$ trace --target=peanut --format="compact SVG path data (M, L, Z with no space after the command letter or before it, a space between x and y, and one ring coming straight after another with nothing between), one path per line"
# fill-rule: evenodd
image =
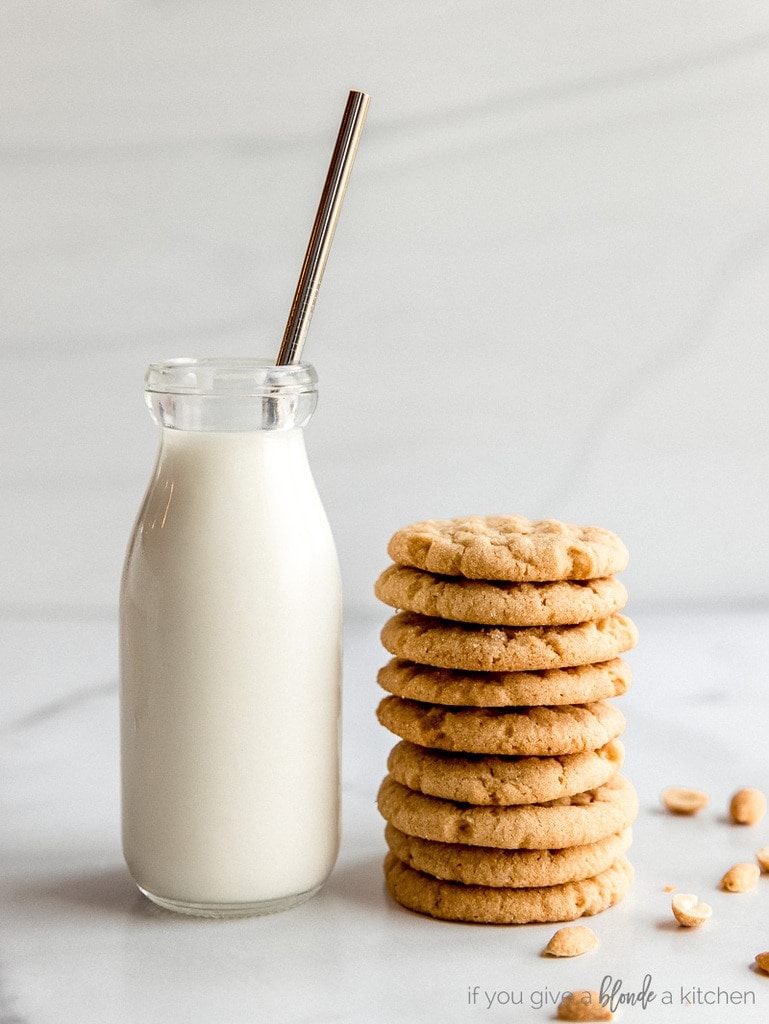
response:
M582 955L596 948L599 943L597 937L590 927L582 926L564 927L557 930L550 939L544 951L546 955L557 957L570 957Z
M767 809L767 803L766 798L762 791L754 788L743 788L734 793L730 803L730 816L733 822L739 824L754 825L763 817Z
M757 884L760 874L760 869L757 864L750 862L735 865L726 872L721 880L721 888L727 891L741 893L753 889Z
M662 792L661 797L664 806L673 813L683 815L692 815L703 809L710 802L707 794L698 790L681 787L669 787Z
M559 1005L557 1011L558 1019L566 1021L588 1022L597 1021L614 1021L614 1015L608 1006L602 1005L599 992L593 990L584 990L571 993L564 998Z
M755 957L755 961L759 968L765 972L769 972L769 952L760 952Z
M697 896L692 894L677 894L672 901L672 911L679 924L685 927L695 927L702 924L712 916L712 909L710 905L698 902Z
M762 870L769 871L769 846L766 846L759 849L756 854L758 862Z

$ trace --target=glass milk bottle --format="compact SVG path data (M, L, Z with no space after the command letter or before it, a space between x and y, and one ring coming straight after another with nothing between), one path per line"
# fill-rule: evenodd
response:
M277 366L261 360L182 359L149 366L145 397L162 432L157 462L129 544L121 582L120 619L123 850L128 867L140 890L159 905L187 914L226 916L269 913L298 904L314 894L333 869L339 842L339 729L341 666L341 585L334 541L307 462L303 431L317 403L317 374L309 364Z

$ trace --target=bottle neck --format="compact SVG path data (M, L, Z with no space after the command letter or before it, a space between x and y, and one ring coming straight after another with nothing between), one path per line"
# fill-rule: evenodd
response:
M151 365L145 379L146 401L156 422L164 428L184 432L207 433L271 433L290 432L305 425L314 411L317 401L317 375L309 363L281 367L260 359L182 359Z

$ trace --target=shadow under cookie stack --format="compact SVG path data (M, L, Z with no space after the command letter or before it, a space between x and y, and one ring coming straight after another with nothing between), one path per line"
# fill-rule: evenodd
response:
M376 710L380 723L401 739L388 756L388 773L379 790L378 807L386 822L385 882L392 897L406 908L442 919L495 923L561 922L600 912L622 900L633 879L626 855L638 806L634 788L622 774L624 715L611 701L630 686L630 668L619 656L638 641L635 626L621 611L628 595L615 574L626 567L628 555L623 543L609 530L510 516L425 521L397 531L387 548L394 563L376 581L377 598L399 611L383 626L382 643L394 657L379 673L378 682L388 693Z

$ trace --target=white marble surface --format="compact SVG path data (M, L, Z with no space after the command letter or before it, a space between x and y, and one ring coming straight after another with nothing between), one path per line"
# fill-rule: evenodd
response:
M3 620L0 670L5 696L0 735L0 1019L3 1024L228 1024L322 1022L536 1021L553 1019L552 1004L536 1010L531 1003L568 987L599 986L606 975L620 981L625 993L636 992L649 973L658 998L652 1006L622 1008L621 1020L760 1022L769 1015L769 979L752 968L753 955L767 947L768 876L752 892L735 896L717 890L722 872L769 843L769 818L751 829L732 826L724 819L729 797L741 785L769 786L766 744L769 617L765 611L639 611L634 612L643 639L631 656L636 683L620 703L628 718L626 771L638 788L642 807L631 852L637 875L631 894L621 905L590 921L602 941L598 951L576 961L549 961L539 955L554 927L482 927L438 922L402 911L384 893L381 871L384 842L374 797L392 739L375 721L375 670L384 660L376 632L383 617L351 621L347 633L344 782L345 832L340 860L323 892L306 905L273 917L227 922L182 919L153 906L136 892L121 861L118 830L117 711L114 622L107 620ZM667 884L696 893L714 906L713 920L699 931L684 931L671 922ZM712 805L694 820L676 819L661 811L657 794L667 784L693 785L710 791ZM685 1007L681 995L695 990L750 993L756 1004ZM494 992L512 992L525 1006L484 1005ZM672 992L673 1005L662 1005L664 991ZM478 985L477 1004L467 1001Z

